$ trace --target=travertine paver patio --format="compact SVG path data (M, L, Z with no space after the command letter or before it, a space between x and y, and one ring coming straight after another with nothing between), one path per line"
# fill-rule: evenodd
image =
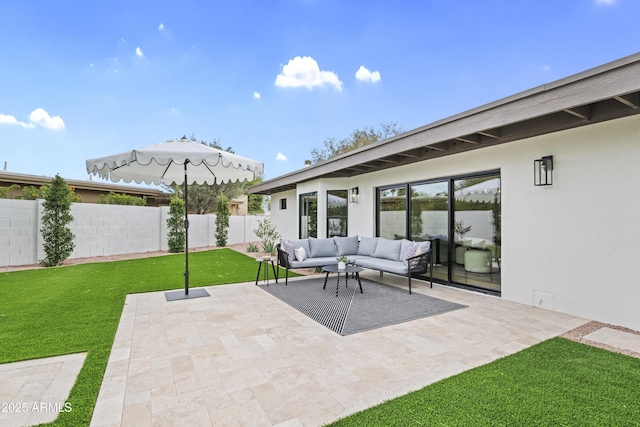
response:
M415 284L415 291L470 306L465 309L353 335L339 336L250 283L207 287L211 297L166 303L163 292L128 295L92 421L93 426L189 425L194 426L314 426L323 424L520 350L584 324L587 320L439 285ZM396 277L389 275L384 281L398 281ZM406 279L399 278L398 284L406 286ZM370 273L370 279L380 279L376 273Z
M18 427L31 426L54 421L58 417L59 411L70 411L74 408L66 401L86 358L86 352L31 360L12 363L0 364L0 425L4 427Z

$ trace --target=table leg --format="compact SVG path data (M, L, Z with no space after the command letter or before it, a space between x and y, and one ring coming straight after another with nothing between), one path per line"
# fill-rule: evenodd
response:
M359 272L355 272L356 278L358 282L361 293L363 293L362 287L360 279Z
M326 288L327 280L328 280L329 272L326 272L326 274L324 282L323 290L327 289Z
M336 293L336 297L338 297L339 287L339 282L340 272L338 272L337 275Z
M258 285L258 281L259 279L260 273L262 262L258 262L259 268L258 266L258 271L256 279L256 286Z
M274 263L275 262L271 261L272 270L274 274L275 282L278 283L278 276L277 276L275 268Z
M265 264L265 269L263 271L263 282L266 282L267 286L269 286L268 269L268 265Z

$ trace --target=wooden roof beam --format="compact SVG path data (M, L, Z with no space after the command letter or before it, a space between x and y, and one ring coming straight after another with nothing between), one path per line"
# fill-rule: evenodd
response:
M631 94L620 96L615 96L614 99L619 102L631 108L635 109L639 108L640 100L640 96L639 92L636 92Z
M480 142L479 138L474 138L473 139L474 135L470 135L468 136L458 137L454 138L455 140L467 143L474 144L479 144Z
M568 109L564 109L563 111L571 115L579 118L583 120L590 120L591 116L591 108L589 105Z
M477 133L480 135L491 138L496 139L498 139L500 136L498 128L493 130L487 131L478 131Z

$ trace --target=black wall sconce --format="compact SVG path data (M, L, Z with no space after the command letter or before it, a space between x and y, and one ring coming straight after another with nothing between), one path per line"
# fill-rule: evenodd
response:
M545 156L541 158L534 160L534 186L549 186L553 184L553 156Z
M348 197L350 203L358 203L359 189L358 187L354 187L349 190Z

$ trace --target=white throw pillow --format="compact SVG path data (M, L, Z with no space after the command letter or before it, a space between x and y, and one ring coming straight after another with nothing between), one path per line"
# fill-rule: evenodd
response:
M299 247L294 250L296 260L300 262L305 260L307 257L305 249L303 247Z

